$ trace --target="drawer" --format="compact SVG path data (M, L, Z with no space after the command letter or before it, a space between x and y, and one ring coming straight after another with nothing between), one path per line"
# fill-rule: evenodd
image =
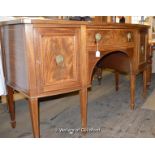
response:
M104 49L105 46L114 46L112 47L120 45L124 46L133 45L134 41L135 41L135 37L134 34L135 36L134 30L130 29L116 29L118 30L114 29L91 29L87 31L87 45L90 46L96 46L96 41L95 37L97 33L98 34L101 36L101 40L97 43L99 43L99 47L100 49Z

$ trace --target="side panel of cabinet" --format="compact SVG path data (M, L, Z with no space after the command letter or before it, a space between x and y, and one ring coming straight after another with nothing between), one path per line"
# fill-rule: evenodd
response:
M15 90L21 91L27 94L28 92L29 87L28 84L28 74L27 61L25 43L25 38L24 25L12 25L8 26L3 26L2 29L2 41L3 57L4 55L3 59L6 71L5 70L6 75L5 76L7 84L17 89Z
M77 28L47 28L41 27L43 28L35 28L34 31L34 35L36 39L33 41L36 41L35 45L38 45L35 47L37 50L37 64L39 67L39 72L40 76L38 76L38 78L40 86L40 93L43 93L56 90L67 90L80 87L80 81L79 70L80 62L79 64L80 50L79 46L80 36L80 30Z

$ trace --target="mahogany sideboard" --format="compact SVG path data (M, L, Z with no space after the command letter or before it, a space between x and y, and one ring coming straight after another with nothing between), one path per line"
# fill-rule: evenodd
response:
M1 42L2 46L4 67L8 94L8 102L11 119L11 124L14 129L16 125L15 116L15 106L13 100L13 91L16 90L24 94L28 98L31 116L34 137L40 137L38 98L60 94L75 91L79 91L80 95L80 100L82 128L87 128L87 96L88 98L87 90L91 85L92 76L95 67L98 62L104 60L106 65L119 71L125 71L129 73L130 77L130 92L131 98L130 105L132 109L134 108L135 90L135 85L136 75L142 72L143 74L143 92L145 95L147 86L150 81L150 56L148 48L148 30L149 26L134 24L96 24L91 22L79 21L49 20L23 19L1 23ZM95 53L97 49L99 52Z

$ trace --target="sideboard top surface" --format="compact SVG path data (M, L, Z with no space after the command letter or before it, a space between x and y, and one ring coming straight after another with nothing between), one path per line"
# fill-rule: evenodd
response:
M5 25L9 25L24 24L50 24L67 25L87 25L87 27L97 26L101 27L100 26L107 28L106 27L110 28L108 27L117 28L148 28L151 26L139 24L128 24L112 23L105 23L99 24L89 21L79 21L65 20L61 20L45 19L36 19L30 18L26 18L24 19L19 19L7 21L1 22L0 23L1 26Z

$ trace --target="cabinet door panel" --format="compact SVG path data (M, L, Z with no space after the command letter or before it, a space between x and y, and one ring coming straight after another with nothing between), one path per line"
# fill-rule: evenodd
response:
M79 73L79 54L80 52L78 46L79 48L79 30L77 29L53 28L37 28L35 32L39 37L38 44L36 45L40 46L35 48L38 48L38 59L40 71L40 77L39 81L40 81L41 88L40 90L44 92L59 89L65 89L71 87L75 87L80 84Z
M146 57L147 43L147 36L145 32L141 32L140 35L140 41L139 54L139 64L145 63L146 61Z

